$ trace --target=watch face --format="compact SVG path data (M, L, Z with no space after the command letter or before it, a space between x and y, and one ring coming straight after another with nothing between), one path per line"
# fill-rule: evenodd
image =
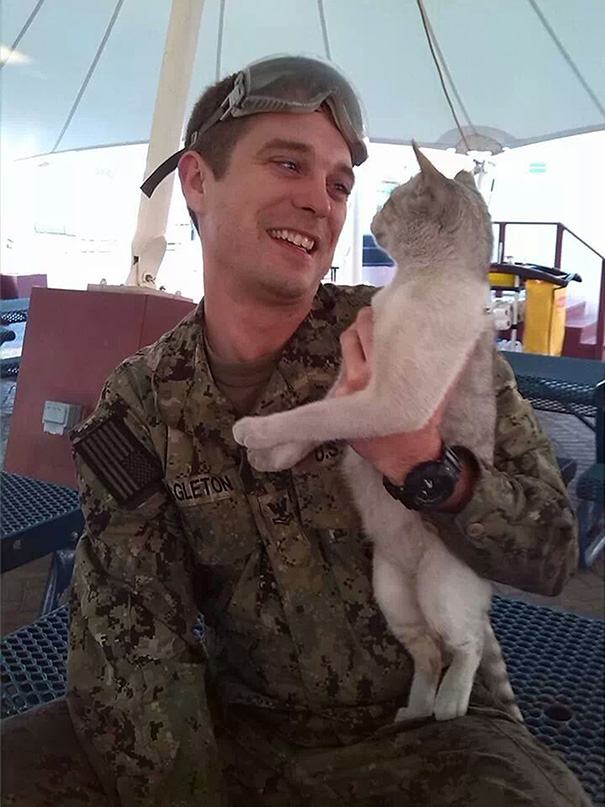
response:
M382 483L391 496L401 502L411 510L431 510L437 508L448 500L453 493L462 468L462 460L454 450L444 445L442 459L422 463L412 469L406 478L404 484L399 486L392 483L385 477Z
M439 463L432 463L430 468L424 467L423 472L422 479L409 480L410 491L414 499L417 506L421 508L429 508L443 503L449 499L454 490L456 481L452 474Z

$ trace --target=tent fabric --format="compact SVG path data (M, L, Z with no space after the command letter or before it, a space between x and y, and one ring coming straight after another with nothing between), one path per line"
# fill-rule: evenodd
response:
M408 143L413 139L423 146L491 151L605 128L605 1L596 0L359 0L205 0L188 109L207 84L251 61L273 53L298 53L331 59L356 85L366 109L369 138L375 142ZM170 10L170 0L88 0L19 0L3 4L1 29L1 120L5 153L17 157L148 140ZM442 67L443 79L464 135L459 131L447 101L422 22L419 6L424 5ZM30 20L10 59L4 55Z

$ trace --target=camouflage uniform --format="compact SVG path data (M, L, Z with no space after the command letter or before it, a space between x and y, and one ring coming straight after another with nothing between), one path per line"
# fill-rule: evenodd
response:
M411 659L389 632L371 593L371 554L338 468L342 446L326 443L291 473L255 473L231 435L236 413L212 381L201 336L204 323L199 309L156 343L124 362L107 382L97 410L73 435L87 525L77 550L68 672L68 705L80 742L108 794L123 805L458 804L588 804L573 776L512 721L477 681L467 717L443 725L426 720L411 728L392 725L395 710L405 703L412 675ZM483 576L543 593L556 594L576 566L576 526L556 462L528 404L519 397L510 367L500 358L496 367L499 416L495 467L482 466L472 500L459 515L431 515L447 543ZM254 414L269 414L323 397L335 378L340 356L338 336L370 300L374 288L321 286L310 313L287 345ZM207 626L202 645L194 629L201 611Z

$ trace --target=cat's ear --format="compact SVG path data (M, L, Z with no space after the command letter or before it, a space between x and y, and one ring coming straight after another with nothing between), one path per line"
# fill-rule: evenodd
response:
M412 146L420 167L423 180L425 184L437 184L437 185L445 183L446 179L431 162L420 150L415 141L412 141Z
M412 146L421 170L420 177L421 181L418 188L417 207L428 210L431 209L436 213L442 208L447 206L452 196L449 181L444 175L439 172L427 157L421 152L416 143L412 140Z
M477 187L473 176L469 171L461 170L455 175L454 180L476 191Z

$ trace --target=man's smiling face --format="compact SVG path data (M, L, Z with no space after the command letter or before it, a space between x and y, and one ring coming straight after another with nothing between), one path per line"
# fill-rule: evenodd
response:
M268 113L255 115L246 131L233 149L226 174L217 181L209 170L204 171L203 192L196 207L188 200L198 216L207 282L222 284L240 299L248 297L287 302L312 298L321 279L330 268L335 248L346 217L347 200L354 183L351 157L347 144L327 113L320 111L306 114Z

